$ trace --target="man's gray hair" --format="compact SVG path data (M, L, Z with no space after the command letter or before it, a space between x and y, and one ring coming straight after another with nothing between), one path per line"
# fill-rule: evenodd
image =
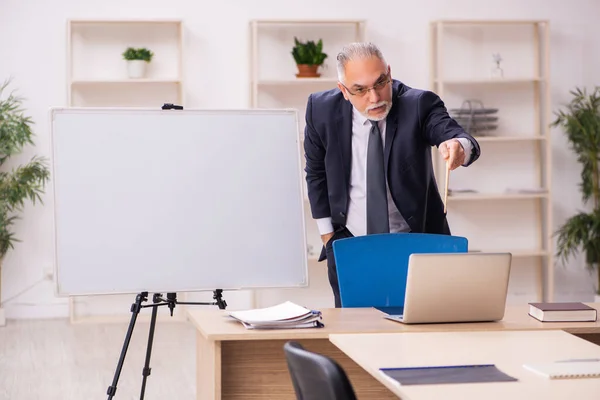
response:
M337 56L337 67L338 79L343 82L345 75L345 67L348 62L352 60L376 57L383 61L387 67L387 63L380 49L375 44L368 42L357 42L355 43L351 43L343 47Z

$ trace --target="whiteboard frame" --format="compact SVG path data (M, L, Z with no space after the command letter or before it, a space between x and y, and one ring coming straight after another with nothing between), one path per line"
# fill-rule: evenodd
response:
M302 166L302 146L300 138L300 127L297 109L291 108L264 108L260 109L252 108L201 108L178 110L166 110L143 107L73 107L57 106L48 108L48 119L50 138L52 196L53 204L52 210L53 236L53 280L54 296L63 298L80 297L102 295L131 295L135 291L99 291L84 293L68 293L60 290L58 277L59 271L58 264L57 199L55 178L56 174L55 163L55 151L54 116L66 112L71 113L108 112L134 112L175 113L180 112L204 114L209 113L232 113L237 115L241 113L256 114L270 114L274 113L287 114L293 114L298 135L297 140L297 161L298 179L300 196L298 200L301 208L302 220L301 224L303 245L306 251L302 252L303 280L296 285L262 285L227 287L217 287L209 289L185 288L179 288L175 290L155 290L151 288L144 290L150 293L186 292L193 293L211 292L217 289L225 291L244 290L279 289L305 288L310 286L308 259L308 250L307 231L305 215L306 211L306 205L303 196L304 189L303 184L304 176Z

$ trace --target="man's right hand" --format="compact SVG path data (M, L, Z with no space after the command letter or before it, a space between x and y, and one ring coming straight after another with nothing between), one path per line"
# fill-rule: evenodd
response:
M326 246L327 242L334 236L334 232L332 232L325 234L321 235L322 241L324 246Z

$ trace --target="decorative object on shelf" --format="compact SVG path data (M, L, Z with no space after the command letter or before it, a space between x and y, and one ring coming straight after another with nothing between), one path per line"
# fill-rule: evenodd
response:
M296 37L294 39L295 45L292 50L291 54L292 54L297 65L299 71L295 76L299 78L309 78L320 77L321 74L317 72L319 67L323 65L324 61L328 56L327 54L322 51L323 47L323 43L321 38L317 43L313 41L300 42Z
M483 104L480 100L464 100L460 108L450 110L451 115L470 135L485 136L490 134L488 132L497 129L497 123L498 117L494 115L499 111L495 108L485 108Z
M19 242L11 228L25 204L25 200L29 200L34 204L38 201L42 203L41 197L45 184L49 178L50 172L45 159L40 157L34 156L27 164L16 166L10 172L3 168L3 172L0 172L0 292L1 290L1 268L2 260L9 250L14 248L14 243ZM22 99L11 92L4 100L3 93L10 83L10 78L0 86L0 169L13 156L19 154L25 145L33 145L31 125L33 124L31 118L23 115L22 104ZM4 321L0 321L1 326Z
M150 63L154 55L153 52L145 48L137 48L128 47L122 54L124 59L127 61L128 74L129 78L137 79L145 77L147 64Z
M599 169L600 149L600 87L596 87L593 92L588 94L587 90L578 88L570 92L573 97L565 109L555 113L557 117L551 126L559 126L563 128L571 145L582 167L580 188L583 202L593 201L593 209L589 212L582 211L568 219L554 235L558 235L557 244L557 255L564 261L581 250L584 252L586 264L590 271L596 268L600 273L600 175ZM595 288L596 294L600 296L600 274L599 272Z
M500 66L500 62L502 61L501 55L499 53L495 53L492 55L495 65L491 70L491 77L494 78L502 78L504 77L503 70Z
M316 254L314 250L314 246L310 244L308 244L307 247L307 254L308 258L311 258L316 256Z
M448 193L449 196L455 195L459 195L465 193L478 193L478 191L474 189L465 188L459 189L453 189L449 188Z

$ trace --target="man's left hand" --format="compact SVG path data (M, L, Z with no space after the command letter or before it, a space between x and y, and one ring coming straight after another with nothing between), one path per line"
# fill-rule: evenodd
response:
M439 150L443 158L447 163L450 170L453 170L464 164L466 155L462 146L457 139L450 139L440 144Z

